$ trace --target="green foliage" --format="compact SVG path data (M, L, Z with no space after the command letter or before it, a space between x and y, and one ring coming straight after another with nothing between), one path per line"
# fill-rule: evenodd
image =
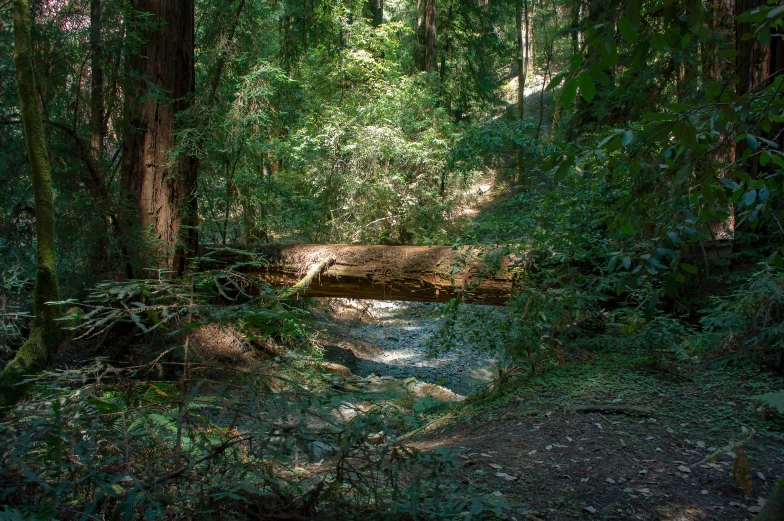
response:
M295 370L296 358L258 365L250 374L233 373L226 381L197 377L178 384L146 379L152 365L126 370L102 362L74 371L54 372L37 379L36 396L2 425L4 481L6 485L0 501L16 505L17 511L6 511L6 516L63 516L74 508L89 515L161 519L172 509L240 520L261 506L263 512L279 512L281 508L300 508L307 512L351 518L395 519L403 515L426 516L430 519L448 519L463 512L471 512L471 519L482 519L481 513L506 512L506 504L494 496L477 494L455 483L449 475L457 462L455 454L444 449L422 454L394 441L394 435L411 422L414 412L381 402L363 412L352 406L352 395L314 393L319 379L303 379L303 374ZM380 431L389 441L380 445L367 442ZM188 369L192 375L204 371L197 362ZM200 480L206 472L221 479Z
M29 319L28 305L32 281L24 272L21 267L13 266L0 273L0 352L7 352L21 344L23 340L22 330L25 320Z
M758 399L762 404L775 410L779 415L784 416L784 392L773 392L760 395L754 396L754 398Z
M709 300L710 307L704 311L705 316L700 320L706 332L724 340L727 344L742 347L752 352L761 351L770 351L776 353L781 357L784 352L784 275L773 267L764 265L759 270L747 274L737 286L725 296L711 296Z
M177 335L204 324L232 324L262 338L274 335L284 338L303 334L304 330L296 320L302 311L284 304L276 293L263 280L246 274L242 269L265 261L257 256L240 250L215 250L200 258L199 263L225 264L215 270L193 270L180 279L169 278L160 272L157 279L126 280L121 282L109 281L97 284L83 301L71 299L58 303L80 306L86 310L76 326L71 326L78 334L79 339L106 335L110 329L120 324L130 324L146 335L162 329L170 335ZM240 262L228 264L213 260L212 256L223 253L241 258Z

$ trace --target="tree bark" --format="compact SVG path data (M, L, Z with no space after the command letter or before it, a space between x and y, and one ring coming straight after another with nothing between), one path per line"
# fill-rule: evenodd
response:
M358 246L348 245L268 244L255 247L251 250L261 258L257 261L246 264L243 268L246 272L264 279L274 286L294 286L315 267L329 258L329 266L323 265L318 274L312 276L308 287L299 294L306 296L437 302L446 302L454 298L460 298L467 302L495 305L502 305L508 301L524 273L524 268L511 257L504 257L485 250L452 249L448 246ZM248 262L248 258L228 250L212 250L202 262L202 268L217 268L227 263Z
M570 32L571 36L572 50L572 54L578 54L580 51L580 35L581 13L581 1L578 0L572 4L572 20L571 24L572 28ZM560 122L562 115L562 110L560 96L555 100L556 106L551 131L551 141L557 138Z
M412 58L417 71L425 71L426 67L425 63L426 27L425 23L426 7L427 0L417 0L416 11L417 16L416 16L414 28L414 35L417 43L413 46Z
M743 96L755 90L759 91L765 87L767 82L764 80L771 74L771 46L763 45L755 38L743 40L745 33L754 33L754 27L749 23L735 23L735 42L736 48L739 53L736 58L738 82L736 86L738 96ZM758 7L764 3L760 0L735 0L735 16ZM749 159L747 171L753 178L757 178L759 165L757 159L754 157ZM739 140L736 145L735 153L737 158L741 158L746 148L745 140Z
M29 337L0 375L0 408L12 405L25 394L25 386L18 385L29 375L36 373L52 365L65 333L56 320L61 317L61 309L57 306L47 305L47 302L61 300L56 270L55 217L51 174L33 67L30 6L29 0L13 0L14 54L20 105L27 148L35 202L36 256L36 277L33 295L34 320L32 330Z
M515 5L515 14L518 49L518 91L517 118L519 122L523 121L525 109L525 88L527 77L528 65L528 48L529 44L528 39L528 33L529 29L528 20L528 0L518 0ZM521 145L517 145L517 182L521 183L523 179L523 149Z
M107 131L106 127L105 108L103 100L103 58L101 37L102 29L102 9L101 0L91 0L90 7L90 31L89 36L91 52L91 146L95 162L99 164L103 160L104 142Z
M129 68L137 76L128 90L128 98L121 182L121 189L133 218L143 231L149 232L154 243L153 251L160 265L180 274L185 270L189 258L197 248L197 158L186 155L173 156L177 126L176 117L191 106L195 87L194 60L194 0L133 0L133 9L151 15L142 34L143 43L140 50L129 57Z
M518 88L517 119L522 120L524 116L524 93L526 77L525 62L525 38L524 15L524 8L523 3L527 4L527 0L518 0L515 5L515 16L517 44Z
M425 19L425 72L431 73L437 71L437 0L426 0Z
M240 261L244 263L243 271L263 279L275 286L294 286L320 262L330 258L329 267L320 272L300 294L311 297L335 297L422 302L447 302L456 297L467 302L500 306L508 301L524 274L525 269L518 260L485 250L464 248L456 250L448 246L364 246L309 244L266 244L254 247L251 251L259 256L257 261L249 262L248 257L229 250L209 250L201 263L202 268L213 269Z
M383 16L384 4L383 0L367 0L367 3L370 14L370 22L372 27L376 27L380 26L383 22Z

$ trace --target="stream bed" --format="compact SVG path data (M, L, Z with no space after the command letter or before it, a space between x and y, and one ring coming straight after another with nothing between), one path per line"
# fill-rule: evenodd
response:
M326 318L336 326L332 328L341 341L325 350L325 358L348 366L356 376L366 377L372 375L390 377L401 380L413 377L419 381L443 386L460 395L465 395L490 382L497 375L499 357L497 353L482 352L469 342L459 337L444 342L439 332L444 323L444 304L394 301L342 299L330 299ZM480 310L482 314L503 312L502 308L486 306L466 306L460 313L468 314ZM349 362L341 351L349 348L357 358Z

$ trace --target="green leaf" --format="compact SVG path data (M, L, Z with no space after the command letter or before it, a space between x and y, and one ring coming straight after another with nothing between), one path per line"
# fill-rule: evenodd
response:
M683 112L688 110L692 108L692 105L681 103L667 103L662 105L668 110L675 112Z
M560 182L565 178L571 167L574 161L571 156L565 160L561 162L554 176L554 180L556 183Z
M655 50L660 51L664 50L667 45L665 39L663 35L659 33L656 33L651 36L650 41L651 45Z
M774 19L784 14L784 6L780 5L768 11L767 17L769 20Z
M595 84L593 79L588 71L583 71L578 77L577 81L579 86L581 95L587 103L591 103L595 96L596 92Z
M620 230L622 234L631 235L634 233L634 229L630 222L626 221Z
M631 266L631 262L632 262L630 257L627 256L623 258L622 263L623 267L628 270Z
M605 43L602 47L600 61L602 66L606 68L614 67L618 61L618 55L617 46L614 35L608 33Z
M716 54L717 57L722 58L731 58L736 56L740 54L741 53L737 50L732 48L726 48L728 49L723 49L718 51Z
M748 147L753 151L755 151L758 147L759 146L757 141L754 136L750 134L746 134L745 137L745 141Z
M545 91L549 91L557 87L563 81L566 76L566 72L562 72L553 77L546 87Z
M684 271L691 274L697 274L699 269L695 266L691 264L687 263L680 263L680 268Z
M601 83L609 86L612 82L611 78L604 72L600 63L596 62L592 62L589 67L591 75L596 82Z
M626 7L625 11L626 17L631 27L636 30L638 30L641 19L641 13L640 2L637 0L627 0Z
M560 158L560 154L558 152L554 152L554 153L550 155L546 161L542 164L542 170L548 171L554 168L558 163Z
M636 43L638 39L638 35L629 22L626 17L621 17L618 21L618 29L623 39L630 43Z
M621 146L625 147L630 144L633 140L633 134L632 132L627 130L622 133L620 138Z
M743 198L743 202L745 206L749 206L753 204L756 199L757 195L757 190L753 189L752 189L745 194Z
M643 41L636 45L631 58L632 65L636 67L641 68L645 67L647 62L647 56L650 49L650 45L648 41Z
M780 415L784 415L784 391L777 391L759 395L752 396L752 398L758 400L769 407L776 410Z
M618 256L613 256L610 260L608 266L608 270L610 273L614 272L617 266L618 260Z
M674 276L671 273L667 278L665 282L665 295L673 299L676 295L677 291L676 281Z
M675 115L667 113L645 113L645 121L671 121L677 118Z
M779 251L775 251L768 259L768 262L772 265L780 269L784 266L784 258Z
M757 35L757 39L762 45L769 46L771 42L771 32L769 28L766 27L759 31Z
M739 190L740 186L731 179L727 178L719 178L719 181L727 188L733 191Z
M564 84L563 92L561 102L561 107L565 109L569 108L573 102L577 92L577 87L578 85L576 79L571 79Z

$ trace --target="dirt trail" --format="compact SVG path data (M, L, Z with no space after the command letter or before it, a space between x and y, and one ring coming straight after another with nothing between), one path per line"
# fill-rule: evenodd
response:
M463 411L463 418L419 437L411 445L427 452L443 447L459 451L458 479L463 486L505 497L520 509L519 520L611 519L657 521L704 521L751 520L759 510L784 469L784 457L781 426L755 400L756 393L781 386L781 380L761 369L745 374L685 363L675 376L649 371L634 363L624 363L616 352L518 383L511 394L495 397L496 403L482 402ZM743 451L749 462L739 469L751 482L750 494L744 494L734 480L736 453L720 450L733 442L748 439ZM573 411L572 407L597 404L644 406L651 411L644 415ZM715 460L706 459L716 452Z

